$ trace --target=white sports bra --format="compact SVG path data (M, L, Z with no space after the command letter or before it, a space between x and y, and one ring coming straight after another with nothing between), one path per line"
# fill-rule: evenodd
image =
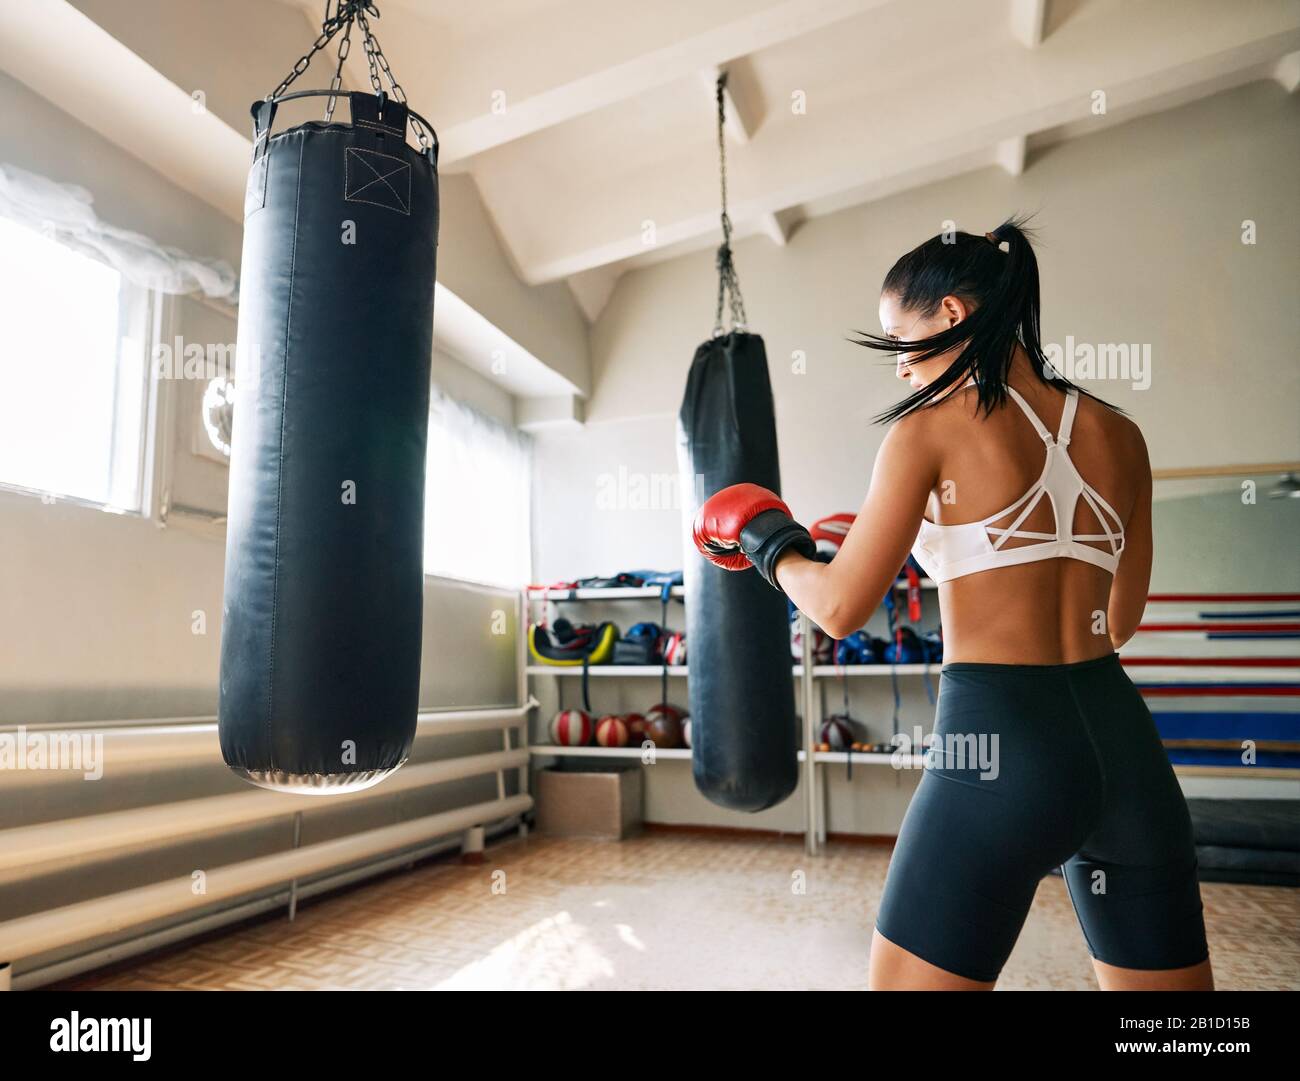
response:
M1068 390L1059 432L1055 439L1019 393L1008 385L1007 389L1046 444L1046 457L1040 477L1023 496L1007 508L980 521L953 525L940 525L923 518L913 550L914 557L931 580L943 582L977 572L1053 558L1075 558L1115 574L1124 545L1123 523L1102 496L1082 478L1067 452L1077 404L1078 390ZM1031 532L1020 528L1045 496L1050 501L1056 526L1055 533ZM1089 507L1104 532L1097 534L1073 534L1072 528L1079 499ZM1036 542L1007 548L1002 546L1011 538ZM992 523L1016 515L1007 528L995 527ZM1084 542L1104 542L1108 547L1094 547Z

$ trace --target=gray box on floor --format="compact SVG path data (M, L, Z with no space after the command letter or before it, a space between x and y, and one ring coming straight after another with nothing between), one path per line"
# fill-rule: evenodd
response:
M563 769L553 768L538 771L536 790L537 825L540 832L549 836L618 840L640 831L642 819L642 772L640 767L569 767Z

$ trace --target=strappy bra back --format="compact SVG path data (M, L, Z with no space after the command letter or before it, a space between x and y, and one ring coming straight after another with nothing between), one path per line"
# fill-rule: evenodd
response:
M1078 390L1068 390L1059 432L1054 437L1015 388L1006 388L1046 445L1046 457L1040 477L1018 500L1002 511L970 524L942 525L923 519L912 553L926 574L938 583L978 572L1054 558L1071 558L1092 564L1114 575L1124 546L1123 522L1101 495L1082 478L1068 452L1071 431L1077 407ZM1049 502L1056 529L1051 533L1021 528L1045 499ZM1080 500L1090 510L1102 532L1085 534L1072 532ZM1009 519L1005 527L994 524Z

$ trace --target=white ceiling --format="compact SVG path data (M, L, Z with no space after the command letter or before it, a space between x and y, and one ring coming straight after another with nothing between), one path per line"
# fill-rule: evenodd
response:
M372 25L413 106L438 126L442 170L469 174L517 278L530 285L566 281L588 320L595 320L624 269L719 243L718 182L713 84L719 69L729 73L728 161L732 219L738 236L760 234L782 245L803 220L979 168L997 166L1017 174L1039 147L1258 79L1274 78L1292 92L1300 81L1300 0L654 0L375 0L383 14ZM246 112L249 85L270 87L292 58L279 56L284 39L305 51L318 31L325 0L240 0L225 23L208 0L58 0L0 0L0 67L239 222L246 146ZM277 45L214 70L212 57L229 55L256 18ZM346 81L356 88L370 84L359 33L354 35ZM317 59L301 85L327 86L332 48ZM196 81L210 91L213 114L195 114L188 87Z
M383 15L371 23L413 105L437 125L442 145L442 168L469 171L521 278L531 284L568 279L589 318L594 318L623 268L718 242L718 186L712 91L716 71L728 69L732 95L728 158L733 221L739 234L764 233L780 244L806 218L992 163L1017 173L1038 144L1089 134L1103 126L1260 78L1276 77L1293 90L1300 73L1300 4L1292 0L727 0L658 0L653 5L622 0L377 0ZM350 78L361 87L368 83L362 49L352 48ZM319 23L321 0L278 0L301 8L307 21ZM1096 92L1104 92L1106 113L1095 113Z

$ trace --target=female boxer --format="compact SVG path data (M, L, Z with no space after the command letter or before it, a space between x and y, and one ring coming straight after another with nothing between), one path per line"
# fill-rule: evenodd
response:
M828 634L842 638L863 625L892 585L909 549L938 586L945 651L933 745L891 860L873 939L869 978L872 989L991 989L1015 943L1041 877L1060 866L1102 989L1213 989L1189 813L1149 712L1115 653L1135 632L1145 607L1152 560L1150 466L1138 426L1050 369L1040 341L1039 276L1034 251L1020 223L1011 220L989 234L936 236L899 259L884 280L879 312L885 334L865 336L859 344L897 354L897 373L914 392L879 418L893 423L880 448L864 504L833 563L818 563L810 536L773 492L742 483L707 500L695 521L695 541L706 557L729 569L755 567Z

